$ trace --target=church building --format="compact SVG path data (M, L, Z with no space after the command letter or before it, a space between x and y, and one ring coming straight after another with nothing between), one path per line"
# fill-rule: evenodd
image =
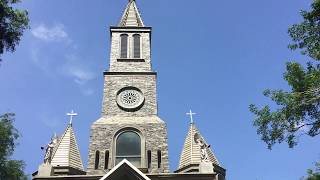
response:
M135 0L129 0L128 4L118 25L110 27L111 42L110 61L108 70L104 72L104 87L101 117L97 120L91 126L87 168L84 168L77 143L72 124L72 118L76 113L67 113L72 117L63 135L53 137L50 143L44 148L46 152L43 164L41 164L36 172L32 174L33 180L61 180L65 179L72 180L225 180L226 171L220 164L210 147L201 134L193 121L190 124L190 128L186 136L180 159L179 166L174 172L170 172L169 163L168 141L166 121L158 117L157 88L157 73L152 69L151 54L151 36L152 28L145 25L137 7ZM193 114L190 110L191 120Z

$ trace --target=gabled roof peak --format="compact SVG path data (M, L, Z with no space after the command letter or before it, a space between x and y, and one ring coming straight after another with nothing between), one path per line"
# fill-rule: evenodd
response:
M129 0L128 4L125 10L118 26L121 27L144 27L144 23L143 22L140 14L136 4L135 0Z
M117 180L121 179L122 180L121 177L125 175L130 176L132 176L132 179L147 180L152 180L148 177L126 159L123 159L122 161L113 168L105 175L99 180L107 180L105 179L112 180Z

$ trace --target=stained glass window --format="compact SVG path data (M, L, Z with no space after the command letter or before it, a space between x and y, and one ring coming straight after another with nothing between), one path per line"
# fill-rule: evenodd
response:
M131 163L137 167L140 167L141 165L141 141L140 136L135 132L131 131L127 131L122 133L118 136L118 137L116 141L116 164L117 164L124 159L126 159L131 162Z

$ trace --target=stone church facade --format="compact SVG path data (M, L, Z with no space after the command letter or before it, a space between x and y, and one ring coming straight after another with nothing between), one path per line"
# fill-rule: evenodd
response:
M104 85L102 109L101 117L92 124L91 130L87 170L83 168L82 162L71 122L67 127L63 135L54 139L46 148L47 151L45 161L33 175L34 180L56 179L109 180L156 180L160 179L171 180L225 180L225 169L221 165L195 125L191 123L182 152L178 169L174 173L170 172L169 165L167 127L165 122L158 116L157 95L157 73L152 70L151 61L151 36L152 28L145 26L134 0L130 0L118 25L110 27L111 40L110 69L104 73Z

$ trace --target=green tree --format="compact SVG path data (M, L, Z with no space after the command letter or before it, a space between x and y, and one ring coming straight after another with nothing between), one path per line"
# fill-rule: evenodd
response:
M21 10L15 9L11 6L21 1L19 0L0 0L0 56L6 51L12 52L15 51L15 48L18 44L24 31L28 28L30 27L28 25L29 21L28 16L28 12L25 10ZM0 60L1 62L1 57Z
M25 175L23 170L24 170L25 165L23 161L14 160L10 159L12 155L17 144L16 140L19 138L19 134L17 130L13 125L15 115L12 113L7 113L5 114L0 116L0 179L5 179L16 180L27 179L26 175Z
M300 179L309 180L320 180L320 162L319 162L315 163L316 168L314 169L316 170L308 169L307 171L308 177L306 178L302 178Z
M294 147L297 143L299 135L307 135L313 137L320 134L320 66L319 62L320 58L320 0L314 0L309 11L300 11L304 21L300 24L296 24L289 28L288 32L293 42L289 46L290 49L295 50L300 49L302 54L306 55L311 58L314 62L308 62L305 66L295 62L288 62L286 68L284 75L284 78L287 82L291 90L287 91L283 90L265 90L264 95L272 100L276 104L277 108L272 110L269 105L259 108L255 105L251 104L249 107L250 111L255 114L254 125L257 129L257 133L261 136L261 138L267 145L270 150L275 143L287 142L290 148Z

